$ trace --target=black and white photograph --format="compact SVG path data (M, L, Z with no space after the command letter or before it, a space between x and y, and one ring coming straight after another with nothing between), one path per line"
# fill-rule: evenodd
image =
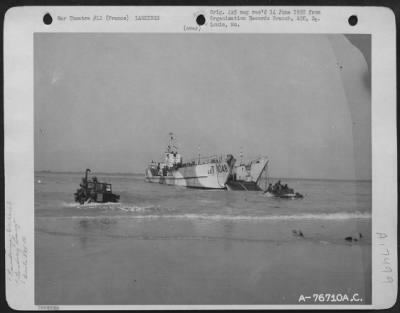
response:
M372 35L367 33L338 33L276 32L272 33L142 32L101 32L37 32L33 34L33 125L34 247L34 304L42 308L77 305L114 305L163 306L178 305L325 305L373 305L373 300L373 183L372 96L374 92L372 58Z
M254 35L124 34L39 34L34 38L35 58L35 267L37 304L270 304L297 303L301 295L308 296L318 292L347 295L363 303L371 303L371 164L370 35L316 35L260 34Z

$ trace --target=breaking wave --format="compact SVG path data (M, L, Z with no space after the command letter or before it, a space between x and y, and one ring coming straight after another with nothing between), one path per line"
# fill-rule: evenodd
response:
M126 207L120 207L121 210L127 212L142 212L153 211L157 211L161 210L159 206L153 206L149 205L151 206L146 206L140 207L142 206Z
M120 204L118 203L95 203L81 204L74 202L62 202L62 206L64 207L79 208L83 209L92 208L103 208L109 206L120 206Z
M124 219L128 218L137 219L168 219L201 220L221 221L221 220L244 221L252 221L257 222L261 221L298 220L338 220L361 219L371 219L371 213L353 212L354 213L346 212L338 212L336 213L304 214L288 215L263 215L259 216L243 215L227 215L195 214L148 214L116 215L111 216L107 215L85 216L71 216L68 218L77 219L96 219L107 218ZM144 212L154 210L154 207L133 207L131 208L121 209L128 212Z
M81 209L85 210L86 209L113 209L111 210L119 209L123 211L130 212L143 212L147 210L148 210L161 209L159 208L161 207L152 205L142 206L136 206L128 205L120 203L106 202L108 203L93 203L81 204L73 202L62 202L62 207Z

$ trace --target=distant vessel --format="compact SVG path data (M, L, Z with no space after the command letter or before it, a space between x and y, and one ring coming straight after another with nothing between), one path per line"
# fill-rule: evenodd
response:
M175 137L173 133L169 133L170 138L170 142L165 153L165 157L164 162L157 163L152 161L146 169L145 172L146 181L153 183L182 186L193 188L214 189L227 189L226 184L228 180L232 175L232 171L236 160L231 154L201 158L192 159L184 162L183 158L178 152L175 142Z

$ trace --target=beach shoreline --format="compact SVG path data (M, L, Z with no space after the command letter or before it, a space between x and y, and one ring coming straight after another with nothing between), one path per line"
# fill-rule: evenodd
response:
M74 219L60 219L36 218L35 241L36 280L35 299L36 304L72 305L83 304L130 304L134 305L159 304L167 305L228 304L240 305L263 304L299 304L300 295L312 295L318 293L345 294L349 296L357 293L362 301L353 304L371 304L371 219L271 221L214 221L184 220L164 218L156 219L139 219L87 218L83 217ZM363 233L362 240L348 243L344 238L355 233ZM303 236L296 234L300 229Z

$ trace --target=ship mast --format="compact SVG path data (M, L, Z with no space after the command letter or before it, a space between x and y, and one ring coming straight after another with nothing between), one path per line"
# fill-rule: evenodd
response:
M169 135L169 142L167 150L167 153L176 153L177 151L176 141L175 136L173 132L169 132L168 137Z
M198 145L198 164L200 164L200 145Z

